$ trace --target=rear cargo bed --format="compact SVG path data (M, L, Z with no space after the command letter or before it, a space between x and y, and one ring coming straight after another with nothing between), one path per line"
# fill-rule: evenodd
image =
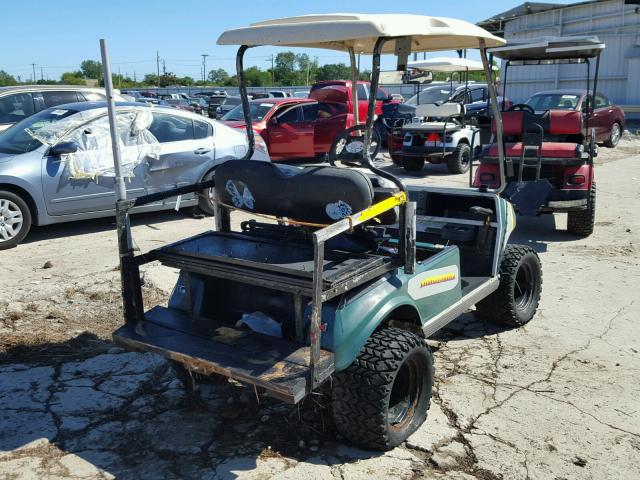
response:
M310 347L298 343L235 328L216 320L193 317L177 309L157 306L146 313L143 321L126 324L113 333L114 343L130 350L149 351L179 362L192 371L206 375L216 373L264 388L269 394L289 403L298 403L310 390ZM323 380L334 371L334 354L321 349L320 361L316 371Z

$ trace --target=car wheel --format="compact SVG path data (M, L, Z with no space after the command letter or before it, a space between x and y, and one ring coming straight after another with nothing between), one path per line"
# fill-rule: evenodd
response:
M434 375L433 358L429 348L420 337L413 333L395 328L386 328L373 333L352 364L334 375L332 398L332 407L335 426L341 435L353 443L368 449L389 450L403 442L425 421L430 404Z
M205 214L212 217L215 213L214 204L215 192L214 187L210 188L206 189L199 192L199 199L198 206L201 211ZM214 171L212 170L205 175L202 180L203 182L205 181L214 180Z
M609 138L604 142L604 145L609 148L615 148L619 142L621 136L622 130L620 124L616 122L612 126Z
M0 250L12 248L18 245L26 236L30 229L32 221L30 209L24 200L13 192L0 190Z

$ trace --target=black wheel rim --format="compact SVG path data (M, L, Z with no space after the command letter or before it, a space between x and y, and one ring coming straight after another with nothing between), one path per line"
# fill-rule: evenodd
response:
M387 414L387 420L390 428L399 431L405 429L411 422L414 416L417 404L419 400L422 387L422 373L421 366L416 357L409 357L402 365L395 378L389 400L389 404Z
M470 154L469 151L464 150L462 153L460 162L462 167L465 168L469 165L470 158Z
M514 297L516 309L523 311L529 307L534 297L534 291L536 287L535 282L535 277L532 266L527 263L523 263L518 269L514 285Z

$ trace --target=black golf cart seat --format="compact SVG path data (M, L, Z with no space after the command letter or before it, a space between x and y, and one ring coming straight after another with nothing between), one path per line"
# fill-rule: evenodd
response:
M358 170L326 166L314 166L302 168L289 166L282 168L272 163L247 160L235 160L226 162L217 168L215 175L217 197L225 204L254 212L306 222L329 224L361 211L397 192L397 188L387 188L380 185L377 178L371 178ZM379 216L379 223L392 224L398 221L396 210L391 210Z
M464 106L458 103L449 102L440 105L434 104L422 104L417 106L415 112L415 116L426 120L422 122L416 122L403 125L403 130L435 132L441 132L444 130L448 132L462 129L465 110Z

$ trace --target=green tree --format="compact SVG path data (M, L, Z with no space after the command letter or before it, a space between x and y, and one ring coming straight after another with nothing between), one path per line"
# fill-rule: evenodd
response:
M100 79L103 77L102 66L101 62L93 60L85 60L80 64L80 68L83 76L87 79Z
M342 63L336 64L326 64L318 67L316 76L317 80L328 80L349 79L351 76L351 72L350 67Z
M14 77L3 70L0 70L0 86L10 86L15 85L18 83Z
M224 85L229 78L229 74L222 68L218 68L210 71L208 75L208 80L216 85Z
M297 76L296 73L296 55L290 51L278 53L275 58L274 71L275 82L279 85L293 85L297 83L296 80Z
M83 78L82 72L77 71L75 72L66 72L61 75L60 83L68 85L85 85L85 82Z
M261 70L257 67L253 66L245 70L244 73L246 84L248 86L266 86L271 85L271 77L269 72Z

